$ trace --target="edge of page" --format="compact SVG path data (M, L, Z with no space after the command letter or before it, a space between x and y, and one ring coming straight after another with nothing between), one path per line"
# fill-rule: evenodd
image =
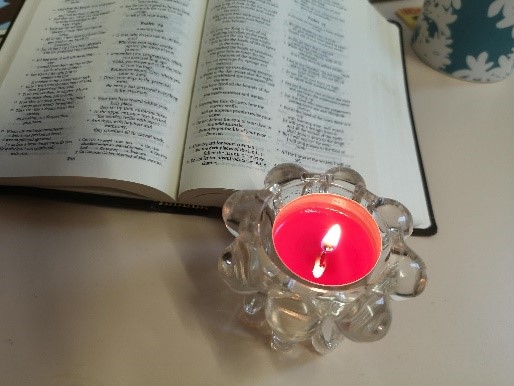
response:
M139 210L175 214L196 215L206 217L221 218L221 208L197 205L158 201L139 198L124 197L94 193L88 193L48 188L21 186L0 186L0 195L17 197L21 196L47 200L97 206L135 210Z
M397 27L400 41L402 65L404 74L404 85L407 97L409 116L411 123L413 137L414 141L418 164L423 185L423 189L425 196L430 222L430 226L426 228L414 228L412 236L431 236L436 234L438 230L434 215L426 177L420 150L416 128L412 110L410 94L408 82L403 41L403 31L400 23L394 20L389 20L389 22Z

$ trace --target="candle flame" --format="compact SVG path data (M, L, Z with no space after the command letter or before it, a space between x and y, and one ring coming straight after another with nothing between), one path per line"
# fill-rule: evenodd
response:
M315 278L320 278L323 274L326 268L326 253L334 250L337 246L341 237L342 232L341 228L339 224L336 224L331 227L323 238L321 242L322 253L317 258L314 264L312 272Z
M321 247L322 247L324 251L331 251L335 248L336 248L339 241L341 237L342 230L339 224L336 224L331 227L323 238L321 242Z

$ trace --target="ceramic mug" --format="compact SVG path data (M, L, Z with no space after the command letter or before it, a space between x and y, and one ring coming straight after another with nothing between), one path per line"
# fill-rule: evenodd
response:
M514 0L425 0L413 34L412 47L415 53L426 63L435 69L453 77L464 80L485 83L496 82L506 78L514 71Z

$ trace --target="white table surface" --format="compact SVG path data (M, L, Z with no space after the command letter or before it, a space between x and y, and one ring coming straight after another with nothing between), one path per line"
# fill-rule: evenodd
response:
M220 252L232 239L220 220L200 217L151 213L23 197L0 196L0 385L361 385L514 385L514 258L510 243L514 241L514 77L496 84L485 85L463 82L441 75L419 61L406 43L406 59L415 119L433 206L440 231L429 238L412 237L407 242L424 258L430 274L426 291L418 298L393 304L393 325L384 340L368 344L346 341L332 353L322 357L302 347L290 357L271 352L267 337L244 325L239 319L240 297L230 292L218 277L216 265ZM397 7L421 3L417 1L396 1L380 4L383 13L391 17Z

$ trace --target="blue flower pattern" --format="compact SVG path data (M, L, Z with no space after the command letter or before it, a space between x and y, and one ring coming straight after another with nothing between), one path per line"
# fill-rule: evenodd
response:
M514 65L514 0L479 1L445 0L425 0L422 14L416 26L413 37L413 46L417 54L424 60L435 68L460 79L479 82L494 82L504 79L512 72ZM469 25L480 26L470 30Z

